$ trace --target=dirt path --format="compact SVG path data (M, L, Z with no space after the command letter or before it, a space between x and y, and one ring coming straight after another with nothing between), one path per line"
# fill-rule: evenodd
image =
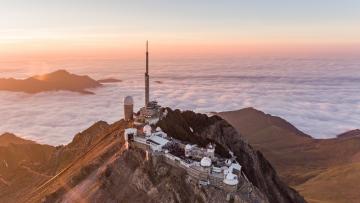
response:
M4 178L0 176L0 183L2 183L6 185L7 186L9 186L9 184Z
M36 171L35 171L29 167L27 166L22 165L21 168L22 168L33 174L38 175L36 176L41 176L46 178L50 178L54 176L52 176L40 173Z

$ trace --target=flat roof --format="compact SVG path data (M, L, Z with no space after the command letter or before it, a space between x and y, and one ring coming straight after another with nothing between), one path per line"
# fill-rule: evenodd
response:
M163 146L169 142L170 141L157 135L153 135L155 134L151 135L149 139L148 140L156 144Z

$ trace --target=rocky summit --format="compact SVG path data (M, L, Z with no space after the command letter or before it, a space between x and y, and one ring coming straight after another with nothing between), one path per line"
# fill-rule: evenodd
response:
M162 156L149 156L146 150L135 147L128 147L124 139L124 131L131 123L122 120L110 125L104 122L98 122L86 130L76 135L70 144L63 146L53 147L29 143L33 149L46 150L46 157L20 157L28 163L20 161L12 165L14 170L27 170L27 173L14 180L12 174L5 173L1 169L0 202L131 202L250 202L268 202L272 203L305 202L303 198L295 191L282 182L271 165L259 151L253 149L244 139L229 123L217 116L209 116L188 111L174 110L167 108L167 115L155 125L174 138L203 146L209 142L216 143L216 153L225 157L229 155L229 151L233 152L248 178L248 183L241 187L233 196L229 197L228 193L218 188L210 186L202 186L192 180L186 170L168 162ZM1 150L8 150L8 157L17 156L25 144L15 143L10 145L18 150L9 150L7 146L0 146ZM29 155L33 152L29 151Z

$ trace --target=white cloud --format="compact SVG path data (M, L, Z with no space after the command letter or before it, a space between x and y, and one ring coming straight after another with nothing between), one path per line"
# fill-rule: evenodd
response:
M301 130L318 138L327 138L351 129L360 128L360 60L344 61L279 59L263 60L244 59L245 60L210 61L198 60L191 62L154 63L151 67L151 73L152 81L161 80L162 84L152 82L151 87L151 96L155 98L164 106L175 108L194 110L200 112L234 110L251 106L272 114L282 117L292 123ZM36 141L55 145L68 143L76 133L82 131L98 120L104 120L110 123L121 119L123 110L122 103L123 97L127 95L133 95L137 109L143 104L143 83L142 63L123 63L116 61L84 62L52 65L54 70L59 67L68 69L73 72L83 74L89 74L96 79L109 77L109 76L125 80L121 83L107 84L103 87L93 90L97 95L84 95L68 92L54 92L31 95L19 93L0 92L0 132L12 132ZM23 75L27 70L22 71L16 70L18 74Z

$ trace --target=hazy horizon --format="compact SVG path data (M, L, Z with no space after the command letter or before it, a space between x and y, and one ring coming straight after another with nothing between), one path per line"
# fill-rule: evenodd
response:
M150 57L151 97L158 100L161 105L184 110L193 110L197 112L223 111L236 110L248 107L253 107L263 111L283 118L295 125L299 129L317 138L329 138L346 131L358 128L360 121L358 117L360 107L358 91L360 84L360 73L357 69L360 65L360 59L349 59L345 60L316 58L266 58L262 57L215 59L204 59L156 61ZM131 61L113 60L63 61L55 63L32 64L22 63L18 64L18 69L7 69L0 77L8 77L25 78L35 74L50 72L59 69L65 69L73 73L92 76L95 80L111 77L124 80L120 83L107 84L103 87L92 90L96 95L85 95L69 92L46 92L33 95L22 93L0 92L0 109L3 114L0 119L0 132L11 132L39 142L56 145L68 143L76 133L84 130L96 121L103 120L110 123L122 119L123 97L130 95L134 97L136 110L143 104L144 80L143 82L144 62L143 57L139 60ZM162 80L162 84L154 82Z
M257 0L249 2L239 1L189 1L171 2L162 0L148 1L117 1L111 0L101 1L89 0L51 2L43 0L19 0L11 1L3 0L0 9L0 54L0 60L20 60L77 58L138 58L142 52L145 40L150 40L153 45L152 49L157 56L170 58L178 56L237 56L283 54L291 54L295 56L307 54L324 55L328 54L345 56L350 55L359 56L360 48L360 2L355 0L335 1L336 0L304 1L291 1L279 0L266 2Z

